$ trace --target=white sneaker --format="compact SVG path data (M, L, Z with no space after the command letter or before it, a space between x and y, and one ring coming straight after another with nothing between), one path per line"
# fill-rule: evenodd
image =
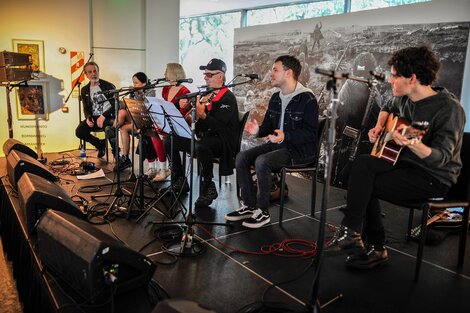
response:
M159 182L163 181L168 177L170 176L171 172L171 170L169 169L162 169L164 170L160 170L153 179L154 182Z
M153 179L157 174L158 173L157 169L153 168L148 168L148 169L145 173L145 174L149 179Z

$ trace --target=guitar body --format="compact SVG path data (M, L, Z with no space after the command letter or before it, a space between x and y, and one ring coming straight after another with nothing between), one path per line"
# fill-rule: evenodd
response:
M393 165L397 162L400 153L403 147L398 145L394 142L392 138L392 134L399 126L403 124L409 127L410 123L408 121L392 114L390 114L388 118L384 128L381 134L375 143L373 148L371 152L371 155L381 159Z

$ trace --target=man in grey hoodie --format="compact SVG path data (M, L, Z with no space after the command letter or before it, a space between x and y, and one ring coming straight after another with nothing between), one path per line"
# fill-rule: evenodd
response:
M391 113L409 121L425 121L430 123L425 135L420 138L410 138L401 132L407 127L402 124L391 134L393 141L403 148L395 165L370 155L359 156L353 164L348 184L347 205L344 218L329 249L351 252L346 261L347 266L357 268L368 269L388 262L388 255L385 245L385 234L382 222L379 199L392 200L403 202L415 199L437 198L445 196L452 184L456 183L462 165L460 155L465 122L465 112L456 97L444 89L432 87L431 84L436 80L440 65L437 57L427 46L403 48L394 53L388 64L391 68L390 82L394 97L382 108L375 127L369 131L369 138L372 143L377 141Z
M258 137L266 137L266 143L262 145L238 153L236 159L236 170L238 182L240 187L242 203L240 208L226 215L225 220L234 221L244 220L242 225L251 228L258 228L270 222L270 216L268 210L272 178L271 173L278 171L284 166L295 165L306 165L315 161L317 146L318 114L319 108L313 92L297 81L301 71L301 64L294 56L284 55L277 58L272 66L271 77L271 85L281 90L273 94L269 102L268 109L259 130L254 130ZM251 166L255 166L257 179L257 192L254 187L251 172Z

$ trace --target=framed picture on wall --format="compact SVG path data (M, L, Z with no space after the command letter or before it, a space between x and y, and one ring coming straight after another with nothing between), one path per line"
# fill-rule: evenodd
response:
M26 85L17 87L17 119L20 120L48 119L48 97L47 82L43 81L31 81Z
M13 39L13 51L15 52L31 54L32 58L32 70L36 72L45 72L44 51L44 41L40 40L17 39Z

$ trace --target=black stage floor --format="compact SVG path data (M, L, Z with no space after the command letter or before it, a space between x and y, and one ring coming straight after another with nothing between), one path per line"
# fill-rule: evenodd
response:
M271 224L256 230L249 230L234 222L233 227L199 225L193 228L198 239L203 240L205 251L201 255L192 257L170 257L162 251L163 240L156 237L159 227L151 222L167 220L162 213L168 212L162 202L157 203L159 210L153 209L137 224L135 211L129 220L119 216L111 223L97 227L116 236L132 249L140 251L158 264L154 278L172 298L182 298L198 302L220 313L246 312L241 309L252 303L263 301L282 303L286 308L277 312L301 312L311 300L314 270L311 257L291 257L261 254L262 247L293 239L299 239L313 242L317 239L319 223L317 219L309 216L309 198L310 182L300 178L289 176L287 180L289 191L282 228L278 223L279 205L275 201L270 208ZM319 299L323 303L341 293L343 298L324 308L325 312L470 312L470 302L467 298L470 293L470 247L466 251L466 261L462 269L457 269L458 235L450 235L439 245L425 247L420 279L417 283L413 282L417 244L405 240L408 210L384 203L384 222L387 231L390 262L386 265L369 271L349 270L344 266L345 255L325 256L320 276ZM224 215L238 206L234 175L230 184L223 183L217 200L209 208L194 210L199 221L224 222ZM77 194L89 199L90 193L78 193L79 187L86 185L99 185L113 180L112 164L98 163L108 170L107 177L84 182L62 173L59 184L72 195ZM344 203L345 191L332 187L326 220L337 225L343 216L339 209ZM316 212L320 210L322 185L318 184L317 191ZM149 305L140 304L141 310L134 306L132 311L149 312ZM125 183L123 189L132 191L133 184ZM195 185L193 200L197 197L199 187ZM5 174L5 162L3 158L1 174ZM127 170L122 173L123 180L131 172ZM50 154L49 162L59 155ZM146 196L154 196L147 187ZM104 188L103 192L111 193L111 188ZM327 231L326 237L332 236L332 231ZM182 198L187 205L189 196ZM78 155L79 151L72 151L72 155ZM124 294L121 301L126 302ZM181 219L181 214L174 219Z

